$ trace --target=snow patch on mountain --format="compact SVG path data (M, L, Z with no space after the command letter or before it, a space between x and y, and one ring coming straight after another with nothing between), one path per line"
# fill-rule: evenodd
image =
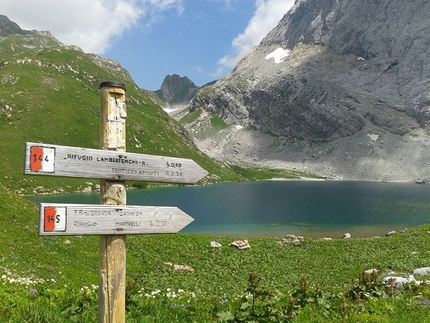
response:
M277 64L281 63L285 58L289 56L290 50L288 49L278 48L272 52L265 57L265 60L270 60L268 59L274 58L274 63Z

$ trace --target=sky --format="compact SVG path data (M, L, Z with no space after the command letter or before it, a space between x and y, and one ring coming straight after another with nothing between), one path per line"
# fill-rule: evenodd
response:
M284 15L294 5L294 0L13 0L0 0L0 12L25 30L49 30L58 40L67 45L78 45L84 52L93 53L115 60L128 70L139 87L153 91L159 89L165 76L175 74L186 76L198 86L217 79L229 73L240 59L253 50L270 30L274 28Z

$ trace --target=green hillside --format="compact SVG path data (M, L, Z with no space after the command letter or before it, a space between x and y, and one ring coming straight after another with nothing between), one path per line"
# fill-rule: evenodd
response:
M0 181L13 190L24 194L36 192L71 191L84 188L88 180L64 178L23 176L23 171L25 142L28 141L91 148L99 148L99 84L106 80L115 80L125 83L128 113L127 126L127 151L134 152L188 158L193 159L211 174L203 181L210 182L221 180L237 180L241 177L231 170L221 166L199 151L188 137L185 130L156 104L152 93L138 88L129 75L119 64L96 56L83 53L79 48L65 46L60 43L47 32L0 37L0 137L0 151L2 155L0 162Z

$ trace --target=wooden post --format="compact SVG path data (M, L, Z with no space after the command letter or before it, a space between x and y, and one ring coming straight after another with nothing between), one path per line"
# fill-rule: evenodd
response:
M101 235L100 240L99 287L99 323L121 323L125 322L125 285L126 263L126 235ZM100 97L101 101L100 116L100 149L122 152L126 152L126 123L127 111L125 101L125 84L113 81L108 81L100 84ZM106 180L101 180L100 191L100 203L111 205L126 205L126 193L125 182Z
M113 81L100 83L100 142L101 150L26 142L24 174L92 178L101 178L100 203L105 206L62 204L42 204L40 210L39 235L71 235L100 234L99 291L99 323L125 323L125 315L126 233L175 233L194 220L176 207L138 207L126 206L126 195L125 180L144 180L149 181L194 184L209 173L192 160L172 157L126 153L126 125L127 111L125 101L125 84ZM132 221L121 221L122 212L126 212ZM88 218L84 211L95 212ZM105 211L110 213L108 218L103 218ZM116 235L119 231L123 235Z

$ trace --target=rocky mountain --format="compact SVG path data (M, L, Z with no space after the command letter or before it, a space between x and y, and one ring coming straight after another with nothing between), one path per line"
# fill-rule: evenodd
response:
M161 88L155 92L161 99L171 105L180 104L188 104L193 97L198 88L187 76L182 77L177 74L167 75L164 79L161 85Z
M26 33L26 31L20 28L20 26L14 22L10 21L10 20L7 16L1 15L0 16L0 37L5 37L11 34L22 34Z
M240 163L244 162L310 171L332 178L398 181L406 181L430 177L430 153L428 149L430 126L430 37L429 2L424 0L408 1L297 0L292 8L251 54L241 60L230 74L198 92L191 105L191 111L200 111L200 116L187 126L201 148L214 157ZM214 114L220 116L226 124L222 131L206 136L201 135L210 127L209 117Z

